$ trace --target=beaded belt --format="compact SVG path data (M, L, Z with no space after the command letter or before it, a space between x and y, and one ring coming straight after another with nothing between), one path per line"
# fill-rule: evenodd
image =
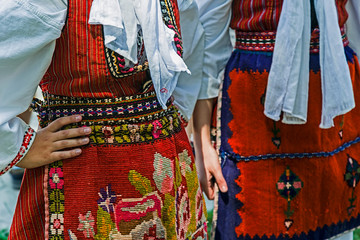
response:
M81 126L89 126L92 130L90 137L90 144L128 144L144 142L149 142L168 137L181 130L181 119L176 108L172 104L171 100L167 102L168 107L165 111L158 101L154 92L144 94L115 98L98 99L94 98L83 98L67 97L47 94L43 103L35 102L32 107L38 112L40 120L41 127L45 127L51 122L58 118L77 114L82 115L82 122L68 126L64 129L75 128Z
M248 51L256 51L269 52L273 52L275 44L276 35L276 31L251 32L236 31L236 41L235 48L238 49ZM312 53L319 53L319 33L320 33L319 29L314 29L311 36L310 51ZM342 37L344 46L348 46L349 42L346 36L344 28L341 28Z

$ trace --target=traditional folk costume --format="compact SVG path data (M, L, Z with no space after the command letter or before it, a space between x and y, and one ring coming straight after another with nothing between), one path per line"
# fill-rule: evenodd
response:
M198 96L205 98L208 91L199 96L200 87L207 83L182 81L181 75L188 70L182 59L182 45L179 26L179 14L176 0L112 1L91 1L83 0L66 2L59 0L47 1L15 0L5 2L0 10L1 22L0 33L0 70L2 77L0 95L0 174L4 173L21 160L33 143L36 131L15 117L29 107L38 84L44 74L41 84L46 100L40 104L35 102L34 107L39 113L41 127L45 127L57 118L74 114L82 114L83 122L66 128L91 126L90 144L82 148L82 154L75 158L56 162L48 166L26 170L17 205L9 238L13 240L35 239L66 240L87 239L207 239L206 211L198 181L192 151L187 138L180 115L170 96L175 95L185 118L190 116L194 104ZM183 92L189 99L180 99ZM180 93L176 90L177 84L181 86ZM203 35L197 42L203 44Z
M360 69L357 55L349 46L345 25L348 15L345 7L347 0L328 1L234 0L232 4L232 14L231 26L236 32L236 45L226 69L221 99L221 126L220 149L222 169L230 191L226 194L219 193L215 218L214 239L246 239L279 240L286 239L317 240L338 237L360 226L360 190L358 186L360 178L360 108L354 104L360 104ZM359 1L352 1L352 12L358 12L360 7ZM355 46L360 46L360 38L349 42ZM360 20L360 14L351 18ZM360 31L360 25L351 29Z

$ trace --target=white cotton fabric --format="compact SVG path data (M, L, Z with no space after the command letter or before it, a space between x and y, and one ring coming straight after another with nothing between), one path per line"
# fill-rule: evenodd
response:
M137 30L141 27L143 36L146 54L148 59L150 72L156 93L160 104L166 109L166 101L170 98L176 86L180 73L185 72L190 73L184 61L178 54L174 44L174 39L175 31L167 27L163 21L162 16L161 8L159 0L98 0L91 6L89 24L101 24L104 26L105 40L105 45L123 56L134 63L137 63ZM118 18L121 22L115 22L110 20Z
M50 63L55 46L55 39L59 37L66 17L66 5L63 1L53 0L14 0L10 1L2 1L0 9L0 71L1 75L0 82L1 86L0 91L0 171L6 168L13 160L19 151L23 141L25 131L30 127L16 116L26 110L30 104L35 93L38 85Z
M310 7L310 0L304 1L284 1L277 32L272 66L269 75L265 101L265 108L264 112L266 116L276 121L280 119L281 113L284 113L283 122L289 124L304 124L307 120L309 73L309 53L311 24ZM318 19L320 31L320 59L321 75L322 97L322 113L320 127L325 129L334 126L333 119L337 116L344 114L348 112L355 107L354 96L349 69L346 59L340 31L338 24L338 20L335 1L321 0L315 0L315 7Z
M349 42L349 46L356 52L359 57L360 55L360 1L358 0L349 0L346 6L347 11L349 16L347 21L346 24L346 29L347 35Z
M232 46L228 29L231 17L231 0L215 0L211 1L203 0L178 0L180 15L180 21L183 44L183 57L186 64L191 72L191 75L181 72L177 85L173 93L174 99L174 103L179 109L185 119L189 120L192 114L197 100L202 99L217 98L219 91L219 85L223 79L225 66L232 52Z

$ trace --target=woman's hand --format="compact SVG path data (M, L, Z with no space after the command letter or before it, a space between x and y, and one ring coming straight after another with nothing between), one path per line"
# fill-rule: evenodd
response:
M218 155L211 143L210 134L210 126L213 102L213 99L208 99L204 100L198 100L196 104L193 116L194 128L194 140L196 163L197 168L200 182L202 189L205 193L209 199L214 199L215 193L215 181L217 184L221 192L227 192L228 188L225 180L223 176L218 157Z
M49 164L56 161L75 157L81 154L80 146L85 145L89 143L89 138L87 137L91 132L91 128L87 127L82 127L63 130L59 130L64 126L81 121L82 117L78 115L72 115L74 116L63 117L56 120L43 129L38 130L32 146L24 157L17 165L18 167L27 168L34 168Z
M206 195L210 200L214 199L215 195L215 183L217 184L221 192L227 192L228 188L225 180L223 176L219 161L218 155L215 149L208 143L207 146L203 146L201 151L200 149L195 150L196 154L196 164L200 181L202 189Z

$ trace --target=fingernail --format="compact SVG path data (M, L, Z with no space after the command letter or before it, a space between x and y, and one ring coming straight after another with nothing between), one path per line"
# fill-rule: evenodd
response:
M81 121L81 116L75 116L75 120L77 121Z
M226 192L227 190L226 186L222 186L221 188L223 192Z
M89 139L87 138L83 138L82 140L81 138L82 143L88 143Z
M82 150L81 152L81 149L76 149L75 152L77 154L81 154Z
M88 134L91 133L91 128L87 127L86 127L83 129L84 133Z

